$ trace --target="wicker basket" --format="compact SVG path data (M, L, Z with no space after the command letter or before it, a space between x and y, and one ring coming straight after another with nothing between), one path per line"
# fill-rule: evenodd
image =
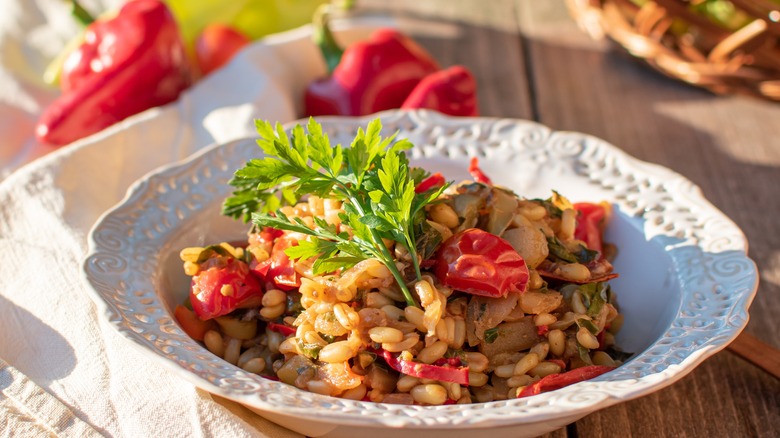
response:
M654 68L669 76L720 94L742 93L780 102L780 4L769 0L730 0L743 19L736 30L731 30L705 16L698 14L693 7L702 0L650 0L639 6L633 0L567 0L569 11L580 26L596 39L606 35L621 45L633 55L643 59Z

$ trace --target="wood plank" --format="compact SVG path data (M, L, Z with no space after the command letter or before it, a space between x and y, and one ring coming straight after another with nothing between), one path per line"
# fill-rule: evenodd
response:
M762 369L776 378L780 379L780 351L761 341L748 333L743 332L728 346L729 350L743 359Z

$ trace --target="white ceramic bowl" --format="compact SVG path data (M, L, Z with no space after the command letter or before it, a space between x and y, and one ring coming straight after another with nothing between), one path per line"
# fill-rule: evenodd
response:
M100 310L114 328L160 364L207 391L240 402L266 418L308 436L381 436L451 438L489 432L492 438L538 435L561 427L596 410L650 393L677 381L705 359L725 347L747 325L749 307L758 285L755 264L746 256L747 242L738 227L702 197L699 189L683 177L664 168L639 161L597 138L577 133L555 132L534 122L478 118L449 118L436 113L391 111L380 114L386 134L397 130L417 146L409 152L413 162L454 180L466 179L469 157L478 156L482 168L497 184L506 185L525 197L548 197L552 188L574 201L610 201L616 212L605 237L620 250L615 265L621 276L612 283L625 323L617 339L618 346L637 355L616 370L592 380L533 397L479 404L430 407L393 405L351 401L314 394L248 373L219 359L183 333L171 315L173 308L187 296L188 280L182 272L178 251L184 247L242 238L247 226L219 215L220 205L231 189L226 182L245 161L261 154L252 138L210 148L185 161L159 170L136 182L124 200L100 219L91 233L89 254L84 263L84 271ZM348 144L359 126L365 126L370 118L320 118L332 140Z

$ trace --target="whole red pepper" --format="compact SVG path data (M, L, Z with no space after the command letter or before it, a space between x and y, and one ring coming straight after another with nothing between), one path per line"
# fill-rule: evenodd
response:
M456 65L429 75L421 80L402 104L401 109L413 109L422 108L433 109L453 116L479 116L476 95L476 80L469 70L462 66Z
M312 82L306 89L304 101L306 116L331 115L348 115L352 116L369 114L383 110L400 107L406 98L420 81L429 74L438 70L437 62L412 40L393 29L379 29L372 34L368 41L353 44L344 51L340 61L329 77Z
M198 66L202 75L206 75L220 68L229 62L244 46L248 45L251 41L247 36L234 28L220 23L211 23L204 28L202 32L196 40L195 53Z
M99 131L136 113L174 101L191 83L189 67L184 48L175 20L165 4L158 0L131 0L126 3L114 18L95 21L87 27L83 43L66 58L60 82L62 94L42 114L36 127L36 136L40 142L58 145L63 145Z

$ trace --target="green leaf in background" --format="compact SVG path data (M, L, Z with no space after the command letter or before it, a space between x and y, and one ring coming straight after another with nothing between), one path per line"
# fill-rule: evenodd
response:
M233 0L229 1L209 0L164 0L171 10L179 24L182 36L189 53L193 53L194 41L209 23L219 23L229 25L254 40L267 35L295 28L311 22L315 10L327 0Z

